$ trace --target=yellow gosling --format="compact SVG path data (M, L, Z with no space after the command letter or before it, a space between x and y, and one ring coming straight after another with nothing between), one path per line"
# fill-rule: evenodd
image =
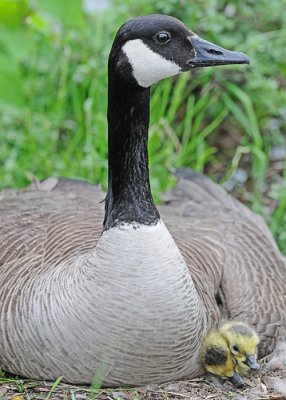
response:
M243 376L247 376L252 369L256 370L260 369L260 365L257 362L257 354L258 350L259 338L257 334L250 326L243 322L237 321L228 321L220 326L218 329L219 332L226 341L229 347L230 351L236 362L238 366L237 371Z
M229 349L228 343L224 337L220 333L217 329L212 329L207 335L204 340L202 344L201 351L201 357L202 363L205 369L210 373L214 375L223 379L230 379L237 387L241 387L243 384L243 380L239 374L236 369L237 366Z

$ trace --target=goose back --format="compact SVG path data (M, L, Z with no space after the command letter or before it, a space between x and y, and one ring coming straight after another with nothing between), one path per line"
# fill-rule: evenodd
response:
M255 327L261 338L259 349L261 357L272 352L278 339L286 340L286 259L281 254L263 218L251 212L248 208L231 196L221 187L203 175L190 170L179 170L178 175L178 184L172 191L165 196L167 204L160 207L160 214L168 221L169 215L173 215L171 223L167 224L171 233L176 239L179 246L186 247L194 243L193 234L198 228L205 231L205 236L201 236L200 245L209 240L212 236L216 238L208 252L213 258L218 249L223 249L224 259L218 274L214 274L214 261L206 267L204 263L199 264L203 274L215 289L214 296L219 298L225 308L228 318L242 320ZM193 251L184 252L185 257L189 256Z

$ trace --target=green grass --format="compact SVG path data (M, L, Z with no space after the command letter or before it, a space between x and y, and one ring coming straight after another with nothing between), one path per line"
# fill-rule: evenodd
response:
M269 155L271 147L285 145L286 119L285 112L286 94L286 62L282 55L286 44L286 17L281 12L283 0L244 4L234 0L232 9L225 10L225 2L199 1L193 4L170 0L154 2L149 1L125 2L114 0L112 9L92 16L83 14L80 0L36 0L0 0L0 187L23 187L35 177L41 179L54 175L76 178L83 178L106 187L107 173L106 73L108 53L116 30L130 16L153 12L166 12L180 17L204 37L224 46L244 51L251 57L252 66L237 66L200 70L161 82L153 88L149 146L151 169L151 183L156 201L160 200L160 194L175 184L169 170L175 167L189 167L201 171L208 170L213 177L223 182L239 167L247 168L249 176L245 199L254 210L266 216L281 249L286 253L286 238L283 230L286 220L285 171L270 181L267 177L272 166ZM265 206L265 197L276 206L269 211ZM231 18L227 13L235 13ZM219 177L215 170L220 169Z

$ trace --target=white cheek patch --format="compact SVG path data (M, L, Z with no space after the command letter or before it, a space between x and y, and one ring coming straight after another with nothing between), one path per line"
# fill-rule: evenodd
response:
M168 77L173 76L181 72L180 66L174 62L168 60L164 58L164 57L153 51L139 39L134 39L136 40L131 40L125 43L122 49L129 61L132 67L133 71L133 75L139 85L143 87L148 87L157 82L163 79Z

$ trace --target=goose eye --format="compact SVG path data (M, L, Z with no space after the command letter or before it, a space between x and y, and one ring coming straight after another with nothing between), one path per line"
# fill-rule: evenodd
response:
M233 351L238 352L239 352L239 350L238 346L234 345L236 346L233 346Z
M158 43L163 44L168 42L171 38L170 34L167 32L164 31L157 33L155 37L155 39Z

